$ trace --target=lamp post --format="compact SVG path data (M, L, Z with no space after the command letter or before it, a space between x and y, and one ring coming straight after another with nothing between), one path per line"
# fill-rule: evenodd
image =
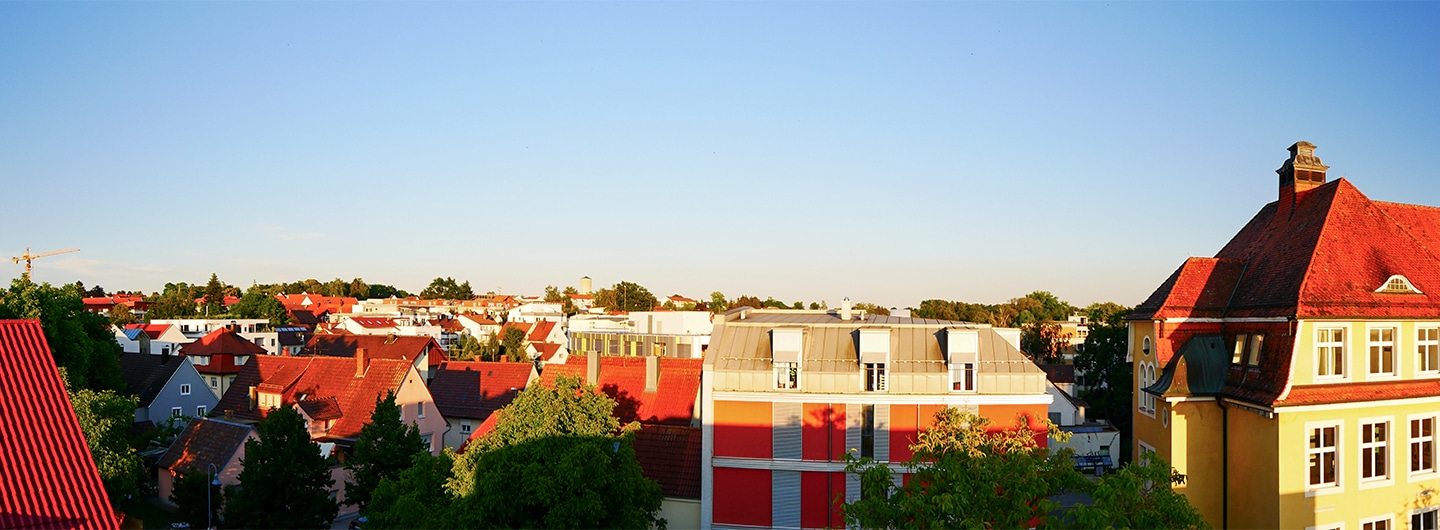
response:
M218 471L217 466L213 463L208 464L207 475L208 480L206 485L207 493L207 530L214 529L212 519L213 513L213 509L211 501L211 491L214 486L220 485L218 478Z

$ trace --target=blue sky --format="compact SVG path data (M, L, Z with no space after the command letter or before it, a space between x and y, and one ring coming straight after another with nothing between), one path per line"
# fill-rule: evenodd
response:
M1039 289L1080 305L1094 301L1140 302L1189 255L1210 256L1276 193L1275 174L1293 141L1311 140L1334 178L1345 176L1373 199L1440 205L1431 151L1440 141L1440 71L1437 3L542 2L0 2L0 255L80 246L82 252L36 260L36 280L154 291L168 281L203 282L213 271L230 284L361 277L417 291L438 275L468 280L479 290L531 293L591 276L598 287L629 279L661 295L747 294L834 304L843 297L902 307L937 298L993 303Z

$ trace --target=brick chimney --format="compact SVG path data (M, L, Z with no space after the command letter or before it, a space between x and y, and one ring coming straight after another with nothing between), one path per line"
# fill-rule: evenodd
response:
M1306 141L1299 141L1288 148L1290 156L1276 172L1279 177L1279 208L1276 219L1288 219L1300 194L1324 184L1326 180L1326 171L1329 166L1324 165L1314 153L1316 146Z
M355 377L364 377L368 365L368 361L366 348L357 348L355 356L356 362L356 370Z

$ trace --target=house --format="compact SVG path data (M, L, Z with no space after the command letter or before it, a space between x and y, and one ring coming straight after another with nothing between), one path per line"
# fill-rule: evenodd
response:
M531 301L509 308L506 317L507 322L518 322L531 323L542 322L563 323L566 318L562 302Z
M288 311L301 310L309 311L316 315L320 315L324 313L343 313L358 312L359 301L352 297L337 297L306 293L299 294L280 294L275 296Z
M116 330L116 339L126 353L144 353L154 355L166 355L176 353L181 346L195 340L185 335L177 326L162 323L152 323L148 324L133 324L127 325L122 329Z
M398 325L395 319L389 318L363 317L354 317L350 318L345 318L338 322L338 326L348 332L353 334L384 335L396 334Z
M179 329L189 341L194 341L221 328L227 328L238 333L240 337L252 342L265 349L267 354L275 355L279 353L277 334L270 324L268 319L244 319L228 318L222 319L188 318L186 319L159 319L151 321L151 324L168 325Z
M426 337L387 335L389 336L339 334L341 335L314 335L300 355L308 355L338 357L355 357L361 349L367 351L370 359L385 359L404 360L413 364L427 382L432 377L435 370L448 358L434 338Z
M530 359L538 359L545 364L563 364L567 361L568 356L563 325L554 321L543 320L532 323L509 321L501 327L497 338L503 341L504 336L508 329L516 329L525 334L526 354Z
M279 355L292 356L299 355L309 340L313 328L309 328L302 326L283 326L274 328L277 336Z
M448 426L445 432L444 445L453 449L459 449L479 426L496 411L509 404L519 392L539 375L533 364L509 362L468 362L450 361L441 364L429 386L436 407L447 421Z
M186 357L171 355L156 356L140 354L123 354L119 360L121 375L126 385L126 392L139 398L139 406L135 410L135 422L151 421L158 424L169 418L190 416L204 417L213 409L219 397L208 390L206 382Z
M595 351L610 355L651 355L667 357L700 358L704 350L709 344L712 330L711 315L708 311L664 311L660 312L633 312L623 315L580 315L569 319L569 348L573 351L584 352Z
M651 357L622 357L598 355L572 356L567 363L548 365L541 375L541 382L552 387L557 377L566 376L581 378L587 383L596 385L598 389L617 401L618 405L613 414L623 423L638 422L649 425L699 426L699 405L701 377L701 360Z
M483 313L466 313L458 316L456 320L464 329L464 333L476 338L482 340L492 334L498 334L501 328L500 324L493 320Z
M704 380L701 417L703 424L701 527L734 525L813 528L845 526L840 511L841 502L859 498L859 476L844 473L846 453L898 464L909 462L918 433L932 425L935 413L948 406L973 411L1003 426L1014 426L1023 414L1040 444L1046 444L1042 419L1052 399L1046 392L1045 374L1018 350L1019 331L961 322L855 314L847 301L839 310L773 310L738 307L716 317L710 345L703 362Z
M188 357L198 373L205 379L206 385L218 400L229 389L231 384L244 365L254 356L265 356L268 352L262 347L240 336L228 328L222 327L212 331L198 340L184 345L180 350L180 355Z
M106 314L115 307L119 306L127 308L137 320L144 321L151 303L143 295L118 293L112 296L100 297L89 297L81 298L86 310L93 313Z
M1440 208L1372 200L1345 178L1331 180L1312 143L1296 142L1278 171L1278 198L1265 205L1212 257L1187 258L1129 317L1129 356L1135 372L1134 437L1136 453L1154 451L1188 478L1178 489L1216 527L1265 528L1435 528L1440 521L1440 507L1429 496L1440 487L1436 422L1440 420L1440 257L1431 249L1440 248Z
M594 307L595 299L592 294L568 294L567 296L572 306L577 312L582 313L588 312L592 308Z
M666 425L645 425L632 437L637 461L645 477L655 481L660 485L663 497L658 516L665 519L671 528L700 528L701 498L701 459L703 431L697 427Z
M38 320L0 320L0 405L0 476L0 528L81 528L116 529L119 523L107 495Z
M437 410L422 377L411 362L405 360L371 359L362 347L354 357L305 356L301 357L261 356L246 364L216 407L226 418L244 424L258 423L272 410L279 407L296 407L305 421L313 441L332 445L338 457L331 470L335 484L332 492L337 500L344 502L344 482L353 479L342 465L372 415L376 402L394 391L403 422L415 424L432 454L437 454L447 425L442 413ZM353 506L341 510L354 511Z
M218 480L222 486L234 486L239 484L238 475L243 468L242 464L245 454L245 442L259 438L253 426L218 419L198 417L191 420L186 427L157 462L158 498L168 504L176 480L192 473L214 474L214 480Z

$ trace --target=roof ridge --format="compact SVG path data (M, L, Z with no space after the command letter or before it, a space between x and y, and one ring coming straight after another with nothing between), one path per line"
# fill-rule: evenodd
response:
M1367 196L1367 208L1372 208L1380 212L1381 215L1395 225L1405 236L1409 238L1429 256L1440 264L1440 256L1427 246L1421 238L1415 236L1406 225L1393 217L1389 213L1385 208L1377 205L1380 201L1369 200ZM1440 210L1440 208L1430 207L1426 206L1428 208ZM1365 196L1362 192L1360 196ZM1418 205L1408 205L1411 206L1420 206ZM1360 193L1358 189L1355 192ZM1389 203L1392 204L1400 204L1398 203Z
M1342 177L1331 182L1320 186L1310 191L1312 193L1329 187L1328 201L1325 205L1325 214L1316 233L1316 238L1310 247L1310 251L1305 253L1303 257L1304 262L1303 271L1300 281L1296 287L1294 312L1299 315L1303 298L1310 283L1318 248L1324 240L1326 234L1332 227L1331 221L1336 212L1334 207L1341 190L1346 187L1359 193L1357 189ZM1322 200L1326 197L1316 196L1316 200ZM1361 197L1368 201L1362 192Z

